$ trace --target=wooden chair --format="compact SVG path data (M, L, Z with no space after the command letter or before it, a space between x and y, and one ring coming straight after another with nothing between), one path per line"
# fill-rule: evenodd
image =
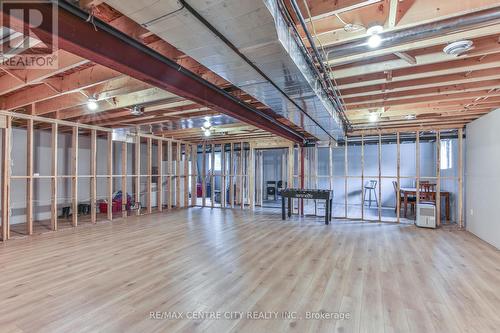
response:
M416 197L411 196L413 197L407 197L407 202L410 207L411 211L413 212L415 211L416 203ZM395 211L396 214L397 212L397 203L398 193L397 191L398 185L397 181L392 181L393 186L396 200ZM403 207L404 203L404 196L400 193L399 197L400 203L400 210L401 212L401 207ZM406 211L405 214L406 216Z
M436 203L435 192L436 188L436 184L432 184L428 182L420 182L419 187L419 195L420 203L429 203L434 204Z

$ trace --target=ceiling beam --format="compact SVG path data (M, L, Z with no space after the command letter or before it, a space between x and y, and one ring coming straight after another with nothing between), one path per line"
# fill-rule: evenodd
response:
M433 76L399 81L387 82L383 83L344 89L341 89L341 93L344 98L347 97L357 96L371 94L378 91L401 91L412 90L416 88L433 87L439 87L454 84L464 84L486 80L500 79L500 73L497 68L489 68L487 69L463 72L452 74Z
M394 54L401 59L412 65L416 65L417 63L417 62L416 58L412 56L407 53L403 52L395 52Z
M336 1L328 0L318 0L314 1L308 1L309 9L311 14L312 20L318 20L336 15L345 12L350 11L381 2L383 0L334 0ZM297 1L302 14L304 17L308 17L308 12L304 5L303 1Z
M330 53L331 57L328 61L328 64L333 66L347 63L351 63L385 55L397 52L405 52L416 49L438 45L445 45L451 40L471 39L478 38L498 33L500 30L500 23L466 30L459 30L456 32L448 34L440 35L416 41L412 41L392 46L382 46L376 49L368 50L364 50L356 53L345 55L340 55L336 56L334 53ZM340 46L337 45L333 45L328 48L334 50Z
M402 18L410 8L415 2L415 0L390 0L390 5L389 14L387 22L388 28L392 28L396 27Z
M347 104L347 108L348 112L354 110L367 110L388 107L388 106L407 105L429 102L433 101L456 100L460 100L466 98L475 98L482 97L487 95L494 96L500 95L500 91L484 90L475 91L459 93L455 93L451 94L449 93L436 96L420 97L397 99L388 101L368 103Z
M102 100L98 102L99 106L98 108L99 112L102 112L115 109L119 109L139 105L158 102L169 101L178 101L179 99L177 96L164 90L157 88L150 88L133 92L115 97L109 100ZM82 116L95 114L97 112L88 110L84 104L86 103L86 97L80 107L78 106L72 108L60 110L57 106L51 106L56 112L56 119L69 119ZM48 110L48 107L44 105L44 110Z
M413 96L436 96L454 92L468 92L477 90L481 90L500 87L500 79L496 79L492 80L489 80L459 84L444 85L437 87L423 88L408 90L387 93L385 92L377 94L372 94L363 96L359 96L347 98L344 95L344 102L348 104L364 102L384 101L388 101L399 98L403 98Z
M122 74L108 68L98 65L97 65L63 76L51 77L42 81L43 84L34 85L33 87L15 92L7 97L1 98L1 105L3 109L10 110L22 107L34 103L46 100L62 94L66 94L75 92L93 87L117 78L124 77Z
M0 96L14 91L32 84L38 83L47 78L74 68L88 63L89 61L66 51L62 50L56 51L56 56L58 60L58 69L32 69L28 70L24 69L8 69L0 66L0 68L8 74L0 77Z
M392 71L392 76L394 81L403 79L404 78L411 78L426 77L462 72L465 70L472 71L487 68L492 68L500 66L500 53L495 53L486 55L462 59L455 59L445 62L415 66L408 68L397 69ZM340 89L347 88L344 86L352 84L365 85L367 82L380 80L381 82L385 81L386 77L385 71L376 72L367 74L341 78L336 79L337 84L340 86Z

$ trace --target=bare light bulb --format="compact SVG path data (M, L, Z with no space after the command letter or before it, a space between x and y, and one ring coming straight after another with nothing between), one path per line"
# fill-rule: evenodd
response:
M95 97L89 97L87 103L87 108L92 111L94 111L98 109L98 105L97 100Z
M207 129L211 128L212 125L211 124L208 120L204 122L203 125L204 128Z
M368 39L368 46L371 48L376 48L380 46L382 42L382 38L377 34L372 34Z

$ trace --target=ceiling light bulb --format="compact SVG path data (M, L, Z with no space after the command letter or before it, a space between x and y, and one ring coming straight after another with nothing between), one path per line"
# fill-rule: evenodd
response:
M204 122L203 125L204 128L208 129L212 126L210 122L208 120Z
M205 130L204 133L205 136L207 137L211 136L211 131L209 130Z
M87 107L89 110L94 111L98 109L98 102L96 98L94 97L89 97L87 103Z
M369 116L369 121L372 122L376 122L378 119L378 115L375 113L370 113Z
M375 35L371 35L368 39L368 46L371 48L376 48L381 45L382 41L382 38L377 34L373 34Z

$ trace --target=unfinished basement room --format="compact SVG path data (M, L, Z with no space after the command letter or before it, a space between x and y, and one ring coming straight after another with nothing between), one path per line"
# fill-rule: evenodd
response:
M190 332L491 333L500 333L500 0L0 0L0 333L57 332Z

